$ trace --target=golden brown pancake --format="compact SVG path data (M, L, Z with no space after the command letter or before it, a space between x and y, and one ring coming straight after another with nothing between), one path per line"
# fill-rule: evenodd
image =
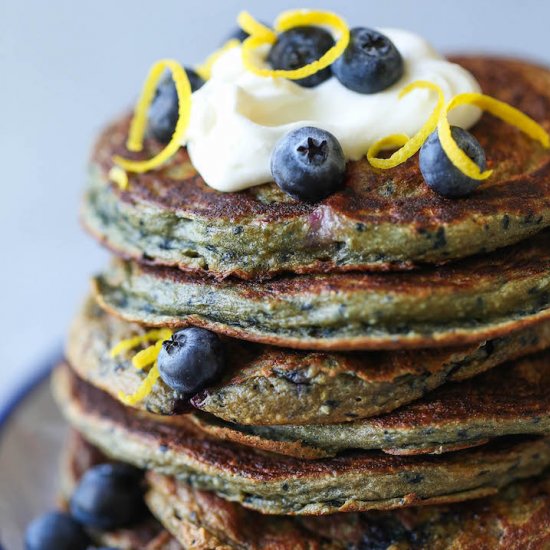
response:
M140 261L173 266L218 277L233 275L245 278L267 277L282 272L327 272L372 269L406 269L417 265L440 263L490 251L525 239L550 225L550 153L515 128L486 115L472 131L486 151L489 167L495 170L494 175L469 197L457 200L446 199L436 194L426 186L419 170L417 156L391 171L373 169L366 160L348 163L346 183L341 191L314 205L292 200L272 183L236 193L220 193L208 187L192 166L185 150L181 150L164 168L143 174L130 174L128 190L122 191L107 182L113 154L134 158L150 158L162 146L150 139L140 154L126 151L129 116L115 122L100 135L91 160L89 189L84 203L83 222L90 232L115 252ZM514 105L550 130L550 72L545 68L522 61L484 56L454 58L475 75L485 93Z
M240 424L266 425L289 424L327 424L349 421L388 412L425 394L447 381L466 379L506 361L550 347L550 320L505 337L460 347L409 351L350 352L305 352L254 344L227 338L223 341L228 364L223 378L190 399L195 407L228 421ZM147 373L134 367L130 359L138 349L112 358L110 350L121 341L144 333L146 329L107 314L89 297L76 317L69 334L66 353L70 364L81 378L118 399L120 392L131 395L140 387ZM190 409L160 378L148 396L136 404L136 408L160 414L177 414Z
M94 290L99 304L108 311L126 320L150 326L181 327L191 325L200 326L229 336L261 343L300 349L321 350L395 349L461 345L503 336L521 328L532 326L550 318L550 231L545 231L520 244L444 266L403 273L348 273L287 276L264 282L233 280L218 281L189 275L175 269L143 266L133 262L116 262L94 281Z
M178 538L184 548L208 550L215 548L261 550L275 547L281 550L311 549L352 550L368 549L387 550L391 547L406 550L425 548L440 550L453 548L470 549L478 548L516 550L527 548L543 548L550 540L550 485L548 472L541 477L513 484L493 497L472 502L443 506L430 506L385 512L349 513L321 517L269 516L245 509L238 504L229 502L210 492L196 490L185 483L152 472L148 474L149 490L145 500L160 522ZM70 476L91 464L104 462L108 459L76 433L72 431L66 451L68 471L63 471ZM146 550L173 550L181 548L173 538L168 546L169 531L164 531L154 539L163 542L163 546L146 545ZM112 539L111 543L127 548L129 540L135 540L132 547L142 548L145 544L133 532L133 539Z
M492 497L456 504L418 507L386 512L349 513L318 517L265 516L223 499L210 492L200 491L171 478L150 472L148 478L151 488L147 496L148 505L161 522L185 545L194 539L199 542L196 547L204 550L214 548L246 548L252 550L268 548L295 549L368 550L523 550L544 550L550 545L550 474L512 484Z
M183 416L177 424L160 422L155 417L126 408L106 394L82 381L66 365L58 367L53 378L54 393L61 410L72 425L89 441L112 458L178 477L199 489L213 490L228 500L239 502L246 507L270 514L302 515L400 508L405 506L449 503L490 495L511 482L539 474L550 465L550 438L505 438L484 446L443 455L393 456L374 451L349 453L335 458L308 461L262 452L208 436Z
M308 459L332 456L350 449L381 449L388 453L404 455L447 452L479 445L497 437L523 434L544 435L550 433L550 352L546 351L535 356L529 356L501 366L464 382L445 384L424 397L389 413L372 418L330 425L246 426L222 421L209 415L191 415L201 428L216 437L265 450Z

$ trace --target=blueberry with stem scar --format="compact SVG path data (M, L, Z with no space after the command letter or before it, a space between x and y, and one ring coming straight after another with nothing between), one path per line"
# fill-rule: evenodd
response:
M342 55L333 63L332 68L333 73L342 84L349 89L362 94L371 94L379 92L387 88L400 79L404 71L403 59L394 44L388 37L377 31L366 28L355 28L350 31L350 43Z
M271 158L271 171L276 184L284 191L296 199L308 202L317 202L332 194L342 187L344 180L346 163L343 151L337 139L331 133L315 127L302 127L286 134L276 145Z
M319 27L309 26L298 26L281 33L269 52L268 61L275 70L294 70L305 66L321 58L335 43L331 33ZM294 80L294 82L304 87L315 87L331 77L332 73L329 66L311 75L301 79Z
M182 396L188 396L196 393L217 379L225 367L225 356L222 342L216 334L205 329L194 327L189 327L174 333L170 340L164 342L158 356L158 365L160 376L164 382Z
M481 181L469 177L456 168L446 154L442 147L436 130L430 135L421 148L419 155L419 166L427 185L435 192L447 198L457 198L467 196L480 185ZM456 143L466 154L472 160L477 164L481 171L486 170L486 157L483 149L475 137L470 133L459 127L451 126L451 134Z

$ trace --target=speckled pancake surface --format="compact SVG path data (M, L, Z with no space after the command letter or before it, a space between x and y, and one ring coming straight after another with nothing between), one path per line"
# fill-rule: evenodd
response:
M307 549L362 550L368 549L385 550L396 547L403 550L417 550L428 548L435 550L484 548L514 550L543 548L550 540L550 478L548 473L537 478L512 484L497 495L486 499L449 506L430 506L386 512L346 513L319 518L298 516L267 516L246 509L239 504L226 501L213 493L195 489L170 477L151 472L147 477L149 489L146 495L146 502L163 526L174 535L170 546L147 546L145 550L175 550L180 548L175 537L185 549L210 550L216 548L260 550L276 547L281 550ZM73 431L67 450L67 468L63 471L70 477L91 462L103 462L108 459ZM164 545L170 533L163 531L156 540L164 539Z
M243 424L266 425L289 424L323 424L349 421L388 412L406 403L413 401L447 381L465 379L511 359L550 347L550 320L504 337L456 348L409 351L349 352L305 352L271 347L229 339L224 340L228 366L223 378L193 397L191 401L194 406L227 421ZM147 374L131 365L132 352L113 358L109 352L119 341L143 334L145 329L107 314L89 297L72 324L67 344L67 359L81 378L117 398L120 391L131 395L138 389ZM178 414L185 406L172 389L159 380L145 399L136 404L137 408L160 414Z
M505 439L480 447L437 456L429 455L405 457L387 455L380 452L352 452L335 458L307 461L259 451L209 437L183 416L177 425L163 422L152 416L126 408L105 393L82 381L66 365L58 367L53 379L54 394L62 411L71 424L88 440L110 457L178 477L199 489L211 490L231 501L240 502L246 507L270 514L302 515L398 508L412 505L449 503L490 495L513 481L540 474L550 463L550 438L519 438Z
M259 550L274 547L283 549L364 550L490 550L544 550L550 545L550 472L537 478L514 483L490 498L450 505L427 506L382 512L349 513L318 517L265 516L223 499L212 493L197 490L182 482L151 472L148 476L150 487L147 499L150 509L184 546L201 532L199 548L204 550L219 547Z
M233 280L216 281L193 276L171 268L141 266L134 262L114 262L110 269L95 279L94 288L99 304L115 315L146 325L177 327L191 325L201 326L232 337L292 348L337 350L410 348L456 345L499 337L522 327L530 326L550 317L550 230L512 247L470 258L455 264L403 273L353 273L288 276L264 282Z
M465 382L445 384L423 398L384 415L362 420L329 425L246 426L221 421L209 415L193 415L200 427L214 436L265 450L308 459L331 456L349 449L381 449L391 454L441 453L480 445L496 437L524 434L544 435L550 433L550 351L534 356L529 356L501 366Z
M113 154L147 159L159 151L160 144L148 141L141 154L129 153L125 148L129 117L114 123L100 137L91 160L89 189L84 203L83 220L86 227L113 250L126 257L220 276L235 275L245 278L273 275L280 272L317 272L341 270L408 268L416 264L443 262L506 246L528 237L550 225L550 155L539 145L512 127L486 115L472 130L486 151L489 168L494 168L494 175L469 197L461 200L444 199L427 188L419 171L417 156L391 170L375 170L365 161L349 162L345 189L312 206L292 200L272 183L237 193L220 193L208 187L193 168L185 150L181 150L163 169L139 175L130 175L130 189L121 191L106 180ZM473 73L486 93L514 105L550 130L550 73L547 69L521 61L480 56L456 58L458 62Z

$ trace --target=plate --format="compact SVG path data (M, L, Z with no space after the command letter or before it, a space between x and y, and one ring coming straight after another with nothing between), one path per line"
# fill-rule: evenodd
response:
M38 370L39 375L25 385L0 413L0 540L4 550L24 550L23 538L26 525L34 517L55 508L57 503L58 465L60 454L68 428L56 406L51 395L49 385L49 374L60 355L55 355L53 359L47 362Z

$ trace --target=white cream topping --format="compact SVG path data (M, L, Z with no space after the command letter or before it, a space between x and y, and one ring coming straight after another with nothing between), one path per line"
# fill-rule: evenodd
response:
M402 78L391 87L379 93L367 95L357 93L346 88L334 77L314 88L304 88L287 79L256 76L243 67L240 47L232 48L222 55L213 66L211 79L192 95L191 119L185 140L192 162L208 185L220 191L233 192L271 181L270 158L276 142L291 129L304 126L315 126L326 130L337 136L348 160L360 159L375 141L390 134L403 133L411 136L419 130L431 113L435 104L435 94L427 90L415 90L402 99L398 98L399 91L408 83L418 80L428 80L440 86L447 100L460 93L480 91L479 85L471 74L463 68L444 59L421 37L406 31L393 29L381 29L394 43L403 57L405 70ZM472 106L463 106L452 111L449 116L450 123L468 129L479 119L480 111Z

